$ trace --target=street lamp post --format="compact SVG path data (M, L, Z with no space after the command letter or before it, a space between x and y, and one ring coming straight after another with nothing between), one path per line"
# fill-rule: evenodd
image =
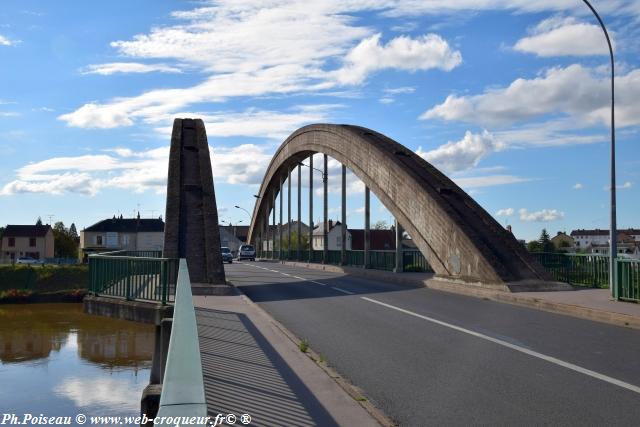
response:
M618 299L618 292L616 278L617 239L616 210L615 148L615 102L614 79L615 74L614 69L614 56L611 41L603 21L595 9L588 0L582 0L587 5L598 21L604 33L607 43L610 57L611 77L611 134L610 157L610 226L609 269L609 280L612 297Z

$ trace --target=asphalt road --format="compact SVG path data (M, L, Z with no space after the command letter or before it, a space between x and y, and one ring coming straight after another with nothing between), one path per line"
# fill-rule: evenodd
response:
M241 288L243 292L299 337L307 339L311 347L341 374L364 391L366 397L402 426L461 425L567 425L576 426L605 425L640 426L640 331L449 293L267 262L244 262L225 265L226 278Z

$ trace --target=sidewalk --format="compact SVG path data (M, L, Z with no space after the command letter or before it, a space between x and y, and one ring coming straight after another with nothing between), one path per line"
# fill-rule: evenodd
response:
M287 261L286 264L309 268L341 273L377 280L415 286L422 286L432 289L488 299L542 310L636 329L640 329L640 304L611 300L609 289L577 288L571 291L531 292L507 292L497 287L468 285L438 279L428 273L395 273L387 271L317 264L311 264Z
M214 417L218 414L236 414L239 423L241 414L250 414L252 426L379 426L386 423L384 416L367 402L358 403L346 390L358 393L336 374L312 360L313 355L301 352L290 333L255 304L242 295L228 296L193 296L196 310L206 396L209 413ZM370 414L375 414L380 421Z

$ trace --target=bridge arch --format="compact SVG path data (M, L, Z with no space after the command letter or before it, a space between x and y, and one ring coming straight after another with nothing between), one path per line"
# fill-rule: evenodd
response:
M418 247L439 277L488 284L528 283L552 281L549 273L527 252L525 248L476 202L452 181L414 152L384 135L366 128L351 125L315 124L300 128L288 137L277 150L266 171L254 209L247 241L254 242L271 208L270 199L279 192L280 184L299 163L314 153L323 153L339 161L354 173L371 190L411 236Z

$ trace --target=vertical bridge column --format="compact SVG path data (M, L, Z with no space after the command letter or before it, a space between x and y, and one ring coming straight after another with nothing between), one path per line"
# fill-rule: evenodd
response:
M309 162L309 223L309 253L308 262L311 263L313 262L313 154L310 155Z
M297 199L298 214L297 233L297 255L296 260L299 261L301 260L301 166L302 165L298 164L298 176Z
M365 218L364 241L364 268L370 268L370 190L367 185L365 188Z
M341 229L341 265L347 265L346 253L347 247L346 240L346 167L343 163L342 167L341 182L341 221L342 222Z
M395 218L395 242L396 246L395 257L395 265L394 272L398 273L403 271L403 257L402 240L403 230L399 222Z
M282 228L283 224L283 177L280 177L279 194L279 216L278 231L279 237L278 260L282 260L283 251L282 246L282 236L283 232Z
M276 233L276 194L274 189L272 196L272 207L273 211L272 218L273 225L272 226L272 235L273 239L272 242L271 255L271 259L275 259L275 255Z
M291 169L288 169L288 174L287 178L288 186L288 214L287 221L288 219L287 228L287 255L286 259L289 260L291 256Z
M328 258L328 226L329 228L328 219L328 174L327 176L328 168L328 157L325 153L323 157L324 162L323 175L323 219L324 223L323 240L323 264L325 264L329 261Z

